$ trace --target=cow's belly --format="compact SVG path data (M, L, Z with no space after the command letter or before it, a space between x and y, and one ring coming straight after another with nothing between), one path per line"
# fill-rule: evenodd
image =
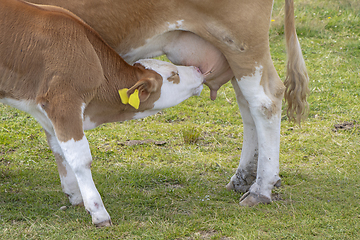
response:
M140 47L132 49L125 54L120 54L127 62L132 63L142 58L148 58L166 54L169 60L175 64L189 66L196 66L205 74L206 84L211 89L211 99L215 99L217 94L217 90L224 84L230 80L234 75L225 57L215 46L193 33L184 31L172 31L154 37L146 41L146 44Z

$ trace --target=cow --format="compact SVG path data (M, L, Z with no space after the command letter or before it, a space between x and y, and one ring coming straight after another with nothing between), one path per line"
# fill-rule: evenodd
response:
M93 182L90 168L92 160L89 144L84 134L84 130L92 129L100 124L142 118L177 104L194 95L199 95L203 87L204 77L199 68L190 66L176 66L171 63L153 59L138 60L133 67L127 63L90 27L77 17L66 10L58 7L33 5L19 0L0 0L0 102L29 113L36 118L45 130L48 142L57 162L62 188L73 205L83 204L92 217L92 222L97 226L111 226L111 219Z
M286 78L284 84L279 77L272 62L269 46L269 31L273 4L273 0L226 0L222 1L202 0L132 0L29 0L36 3L57 5L72 11L96 30L112 48L128 62L132 63L141 58L148 58L166 54L169 60L176 64L198 66L205 76L206 84L210 90L210 98L215 101L219 87L231 80L243 121L244 137L239 166L227 185L227 189L246 193L240 201L240 205L253 206L259 203L270 203L272 188L281 184L279 173L280 132L282 101L284 96L287 103L287 118L298 123L306 116L308 105L306 98L309 92L308 84L309 79L295 27L294 6L293 0L285 0L285 35L288 58Z

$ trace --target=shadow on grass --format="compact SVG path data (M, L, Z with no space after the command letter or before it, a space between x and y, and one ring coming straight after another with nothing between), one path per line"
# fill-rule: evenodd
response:
M114 219L122 219L143 220L150 216L156 216L166 219L175 214L179 214L186 217L201 215L203 216L219 209L238 209L241 213L241 208L236 205L241 194L226 191L224 187L229 177L212 170L194 171L187 169L175 169L168 167L156 168L152 167L140 168L134 166L126 171L107 169L101 171L93 170L93 175L97 186L102 196L105 205ZM282 187L273 191L276 200L272 206L259 206L246 211L254 211L258 208L263 210L267 207L269 211L288 206L305 207L311 211L315 208L327 206L334 211L347 209L351 216L352 208L358 204L360 186L358 184L359 180L357 176L348 176L334 172L321 172L313 173L288 170L281 171ZM16 168L7 169L1 168L0 172L1 192L0 200L2 212L1 217L4 221L20 220L25 218L42 217L48 218L63 205L69 206L67 199L61 190L56 169L47 170L31 168L25 169ZM83 208L75 208L84 212Z

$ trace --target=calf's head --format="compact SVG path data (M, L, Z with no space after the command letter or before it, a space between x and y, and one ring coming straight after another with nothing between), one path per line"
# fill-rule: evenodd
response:
M177 66L171 63L153 59L138 60L134 65L147 71L150 70L155 72L154 74L150 74L146 77L142 77L136 84L129 89L120 90L119 93L123 102L124 103L128 103L138 110L142 103L151 102L151 106L144 108L142 106L141 110L153 110L157 111L177 105L188 98L195 95L200 95L203 88L204 77L200 70L196 67L190 66ZM155 95L157 96L153 102L148 98Z

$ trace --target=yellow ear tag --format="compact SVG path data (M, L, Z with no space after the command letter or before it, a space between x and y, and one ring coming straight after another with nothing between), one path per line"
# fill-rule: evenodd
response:
M125 89L118 90L121 100L123 104L128 104L129 102L129 97L128 99L127 93L128 89L127 88L123 88Z
M129 104L135 108L136 109L138 109L140 104L139 93L138 89L136 89L133 94L130 95L129 100Z

